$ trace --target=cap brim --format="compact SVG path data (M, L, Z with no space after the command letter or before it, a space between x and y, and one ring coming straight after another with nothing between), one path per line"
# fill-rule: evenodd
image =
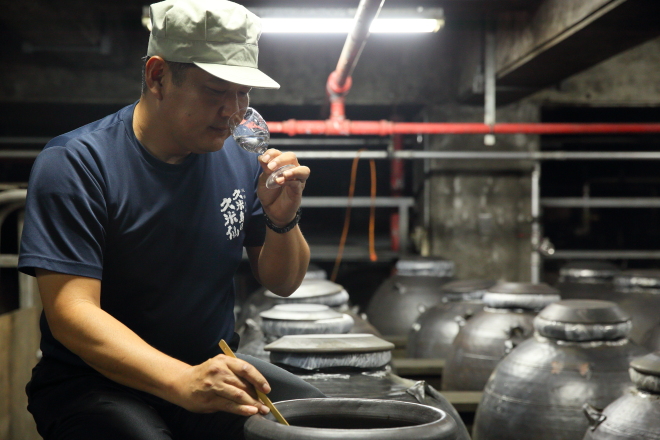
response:
M268 76L259 70L251 67L226 65L194 62L194 64L211 74L221 79L237 84L251 87L269 89L279 89L280 85Z

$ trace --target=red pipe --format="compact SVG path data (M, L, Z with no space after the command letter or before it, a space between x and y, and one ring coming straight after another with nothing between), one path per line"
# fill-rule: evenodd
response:
M368 135L387 136L395 134L540 134L575 134L660 133L660 123L503 123L499 123L491 126L481 123L400 123L383 120L379 121L354 121L343 119L336 118L327 120L296 120L292 119L280 122L269 122L268 126L271 133L284 133L291 136L300 135L324 135L333 136Z
M390 181L391 197L399 197L403 194L405 178L404 164L402 159L392 159L390 162ZM398 212L394 212L390 214L390 234L391 250L398 252L400 250L399 229L400 218ZM392 136L392 149L395 151L399 151L403 150L403 135L397 134Z

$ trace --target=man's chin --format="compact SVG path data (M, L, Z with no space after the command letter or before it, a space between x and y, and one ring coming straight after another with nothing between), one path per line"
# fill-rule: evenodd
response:
M226 140L229 138L229 134L221 135L220 136L216 135L203 144L199 146L200 153L206 153L218 151L222 149Z

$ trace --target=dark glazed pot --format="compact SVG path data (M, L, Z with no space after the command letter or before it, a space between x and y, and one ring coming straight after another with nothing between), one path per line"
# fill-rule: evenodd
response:
M280 402L275 405L291 426L286 426L278 423L271 414L266 416L256 415L249 418L245 424L244 431L247 440L370 440L454 440L458 438L456 424L452 417L438 409L417 404L382 400L352 399L304 399Z
M621 272L614 280L615 290L617 295L616 301L624 311L631 315L633 328L630 334L630 338L637 343L642 343L645 334L652 328L660 323L660 270L633 270Z
M494 285L495 281L485 280L450 281L440 289L445 295L440 303L423 312L412 326L408 337L407 354L408 358L429 358L444 359L448 356L452 343L462 326L472 317L483 309L484 305L481 299L486 290Z
M566 300L547 306L534 320L535 335L515 348L498 365L489 379L475 417L473 440L514 440L531 437L537 440L581 440L588 426L581 407L586 403L602 408L613 401L632 385L627 372L630 361L646 351L626 339L631 327L629 317L613 302L593 300Z
M430 307L440 302L444 296L440 288L452 279L454 272L454 266L453 262L446 260L423 258L402 260L397 261L397 274L387 280L379 287L370 300L366 310L368 320L386 337L407 337L411 327L420 314Z
M385 399L395 401L423 404L443 410L453 417L458 427L458 440L469 440L468 431L454 407L434 388L423 381L415 381L403 378L393 373L388 363L391 358L391 350L394 345L372 335L338 335L331 337L324 335L310 335L298 337L285 336L267 347L271 354L271 361L300 377L323 392L326 396L336 398Z
M288 297L278 297L271 293L262 289L253 293L245 303L236 322L236 331L241 338L238 352L256 357L265 361L269 361L269 354L263 350L264 345L269 342L262 328L263 321L260 313L273 308L275 305L286 304L323 304L351 317L354 323L351 332L380 335L378 331L363 317L350 308L348 300L349 296L345 289L340 285L326 280L305 280L295 293Z
M559 281L555 286L560 292L562 299L584 299L607 300L613 300L613 293L614 287L613 283L614 277L621 272L614 264L602 261L576 261L568 263L560 268L560 276Z
M304 280L323 280L327 279L327 272L320 267L312 263L310 263L304 278Z
M621 397L606 407L602 412L590 406L584 408L590 426L585 435L583 440L660 440L660 354L652 353L643 357L635 359L631 362L630 377L636 386L625 391Z
M642 346L649 350L653 352L660 351L660 324L659 326L654 327L647 332L643 338L642 342Z
M559 300L558 291L546 284L518 283L499 283L485 293L483 299L486 308L474 316L462 327L454 340L446 361L442 379L442 390L481 391L498 363L515 346L533 335L533 320L539 310L551 303Z

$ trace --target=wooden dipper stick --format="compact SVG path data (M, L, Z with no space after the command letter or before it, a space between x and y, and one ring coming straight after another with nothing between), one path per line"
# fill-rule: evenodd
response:
M256 392L259 398L271 411L277 421L284 425L290 426L286 420L277 409L268 397L261 391L255 387ZM231 349L223 339L218 343L221 349L225 355L230 357L237 358Z

